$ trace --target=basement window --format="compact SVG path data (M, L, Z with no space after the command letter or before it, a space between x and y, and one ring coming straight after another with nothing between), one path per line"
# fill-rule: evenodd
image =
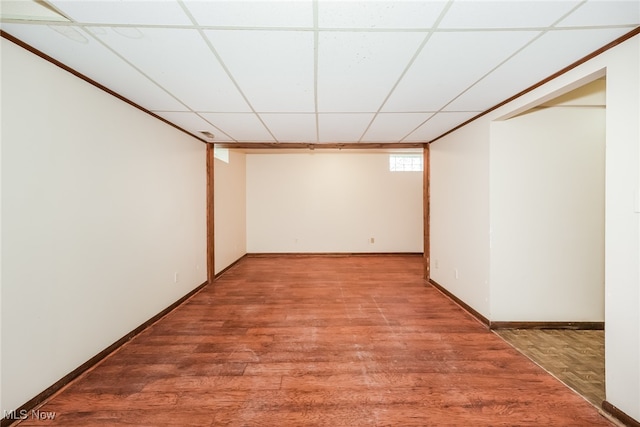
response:
M393 172L406 171L414 171L416 172L423 171L423 156L416 154L391 154L389 157L389 170Z
M214 146L214 157L226 163L229 163L229 149L216 146Z

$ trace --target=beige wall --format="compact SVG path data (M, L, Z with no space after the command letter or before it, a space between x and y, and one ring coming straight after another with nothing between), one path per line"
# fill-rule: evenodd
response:
M276 252L422 252L423 243L422 208L422 172L389 172L389 153L357 152L325 152L317 151L285 154L247 154L247 251L251 253ZM372 236L375 243L369 243Z
M491 320L499 321L604 321L604 198L605 108L592 106L548 108L532 112L504 121L493 122L491 126L490 181L491 263Z
M431 278L460 298L485 317L490 318L489 259L489 171L488 165L489 151L489 130L482 122L472 122L447 138L446 142L430 144L431 167L430 174L430 217L431 221L430 236L431 263L430 268Z
M1 167L2 181L2 270L1 274L2 320L1 410L13 410L40 393L68 373L206 280L206 252L205 145L200 142L105 93L2 38L1 43L2 67Z
M246 154L236 150L229 150L229 163L215 159L215 213L214 217L215 223L215 272L218 273L246 254Z

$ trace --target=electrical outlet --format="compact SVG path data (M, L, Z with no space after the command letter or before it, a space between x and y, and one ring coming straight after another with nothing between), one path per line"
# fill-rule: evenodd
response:
M370 244L374 244L375 243L375 239L374 237L370 237L369 242Z
M179 274L180 273L176 272L174 274L174 283L178 283L179 281Z
M459 277L459 272L457 268L455 270L454 268L454 273L455 279L458 279Z

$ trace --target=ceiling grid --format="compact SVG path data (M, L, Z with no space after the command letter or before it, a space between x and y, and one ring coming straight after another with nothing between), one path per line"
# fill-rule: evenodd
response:
M0 24L2 31L51 57L202 140L202 130L215 135L215 142L229 144L332 144L417 143L428 142L637 28L640 24L640 0L348 0L169 0L153 1L127 0L71 0L21 1L3 0Z

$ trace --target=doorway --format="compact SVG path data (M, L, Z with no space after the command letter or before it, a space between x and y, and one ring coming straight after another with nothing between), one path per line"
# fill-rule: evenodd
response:
M502 337L557 377L599 406L604 398L604 220L606 79L600 77L578 88L505 120L492 123L491 167L491 256L492 318L504 325L534 326L534 329L497 331ZM583 325L600 330L579 330Z

